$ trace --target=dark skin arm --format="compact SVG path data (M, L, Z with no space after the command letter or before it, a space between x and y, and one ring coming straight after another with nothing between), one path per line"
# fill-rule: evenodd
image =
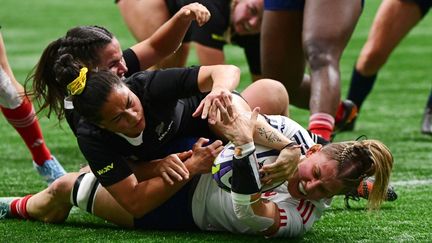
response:
M165 181L161 177L157 177L140 182L134 174L131 175L119 182L105 188L109 191L109 192L124 209L137 218L144 216L147 213L157 207L168 199L190 180L195 175L209 172L215 158L222 149L222 142L218 140L211 144L204 147L199 143L195 144L192 150L192 154L187 152L183 154L179 154L179 158L183 161L190 174L189 179L178 181L171 185Z

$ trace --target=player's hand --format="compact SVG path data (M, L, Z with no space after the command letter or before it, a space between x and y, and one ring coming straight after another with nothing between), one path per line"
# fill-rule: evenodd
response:
M185 161L185 165L187 165L189 169L191 176L198 174L209 173L213 164L214 160L217 156L223 149L222 143L219 139L209 145L205 145L209 142L209 139L201 138L193 145L192 151L192 156Z
M214 124L217 116L217 108L214 103L216 99L222 100L224 96L227 98L232 99L232 95L230 91L228 89L224 88L213 88L210 93L206 95L206 97L202 100L197 108L192 115L194 117L201 115L201 119L207 119L207 117L210 124Z
M236 106L232 103L231 98L224 95L222 95L222 99L218 99L214 101L216 107L221 117L213 119L217 119L215 125L216 129L222 133L226 138L232 142L237 146L245 144L253 141L253 136L256 124L259 111L258 107L254 108L252 113L248 112L244 113L238 113Z
M297 170L299 161L300 163L300 158L301 154L299 145L295 145L288 148L282 149L278 157L274 163L270 164L263 165L259 172L265 176L261 180L263 184L269 184L275 182L284 181L292 177Z
M189 179L189 171L183 163L193 155L191 150L185 152L174 154L169 155L162 159L157 162L156 169L164 180L171 185L175 184L173 180L180 181Z
M199 26L201 26L208 22L209 18L210 20L211 15L209 11L205 6L201 4L196 2L197 3L192 3L182 7L178 12L180 15L185 17L191 20L195 20Z

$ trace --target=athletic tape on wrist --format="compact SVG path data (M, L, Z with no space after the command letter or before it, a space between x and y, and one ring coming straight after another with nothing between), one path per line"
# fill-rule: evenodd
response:
M232 169L232 173L231 190L236 193L243 194L251 194L259 192L261 188L260 176L259 176L257 159L255 152L255 148L247 154L243 153L244 157L240 158L233 157Z

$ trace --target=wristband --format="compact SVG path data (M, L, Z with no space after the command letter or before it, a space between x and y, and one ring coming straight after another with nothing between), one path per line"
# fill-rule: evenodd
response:
M298 146L296 142L292 141L291 142L284 146L281 150L288 148L294 148L292 147L297 148L298 148Z

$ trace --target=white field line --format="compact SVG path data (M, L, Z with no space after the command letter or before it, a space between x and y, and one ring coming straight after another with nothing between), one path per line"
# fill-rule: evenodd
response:
M390 182L391 185L396 186L413 186L428 185L432 185L432 179L425 179L421 180L408 180L396 181Z

